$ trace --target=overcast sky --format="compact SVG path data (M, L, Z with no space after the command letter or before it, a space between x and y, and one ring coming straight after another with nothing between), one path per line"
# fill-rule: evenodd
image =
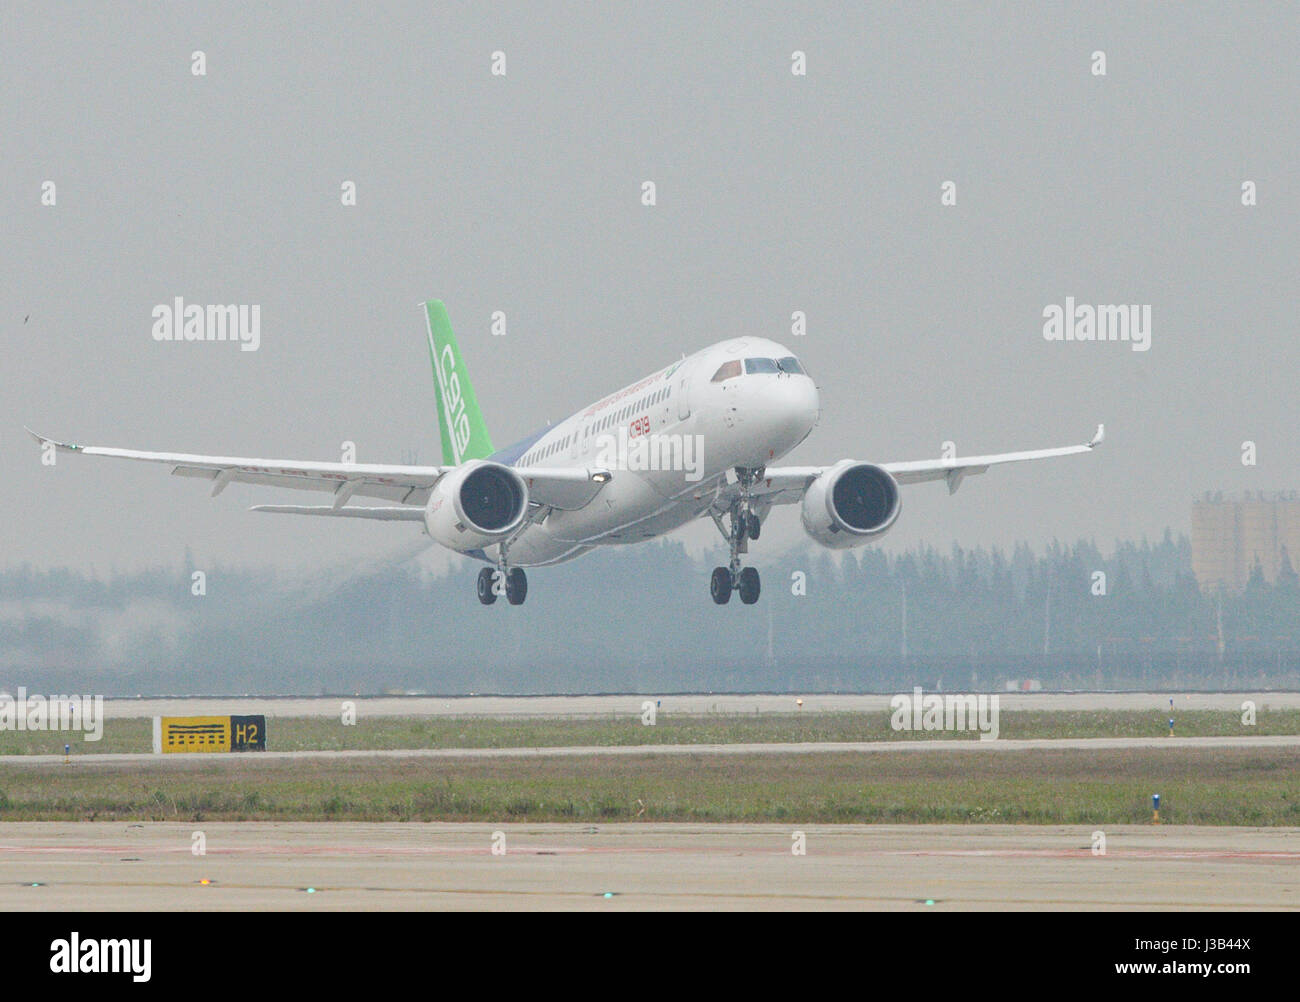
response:
M688 352L740 333L773 337L797 351L822 388L822 423L789 463L935 457L945 439L967 453L1076 444L1105 421L1108 441L1097 454L987 473L949 499L941 483L909 488L887 547L1129 538L1188 529L1190 501L1203 490L1300 487L1297 402L1300 196L1300 17L1294 4L1172 5L779 5L424 4L6 4L0 41L4 267L0 271L0 500L6 523L0 561L95 570L179 563L187 546L201 562L311 568L409 545L416 526L285 519L246 512L247 505L302 496L237 484L213 501L206 485L151 466L66 456L48 470L21 425L87 444L336 462L349 439L363 462L440 461L432 382L418 301L445 300L495 442L501 446ZM261 349L153 340L151 310L180 296L188 302L260 304ZM1042 311L1070 296L1080 303L1150 305L1152 346L1045 341ZM778 508L752 559L800 540L796 511ZM686 532L692 546L718 542L708 522ZM806 311L808 335L790 336L793 311ZM489 336L495 310L506 312L508 336ZM1245 440L1257 443L1258 465L1242 466ZM642 182L657 185L657 205L641 205ZM357 205L341 205L343 182L356 182ZM1255 182L1258 205L1242 205L1242 182ZM941 205L943 182L956 183L956 206ZM506 76L491 74L493 52L506 53ZM794 51L806 53L806 77L791 73ZM56 205L41 205L43 182L55 182ZM191 73L194 51L206 54L206 76Z

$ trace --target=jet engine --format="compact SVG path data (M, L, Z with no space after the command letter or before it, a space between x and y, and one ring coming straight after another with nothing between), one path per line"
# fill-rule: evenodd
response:
M825 471L808 486L802 502L801 517L804 528L811 537L824 546L837 549L859 546L883 535L895 522L901 509L901 500L897 482L890 473L876 465L845 460Z
M523 479L512 469L504 465L479 460L468 462L441 477L433 488L426 508L424 520L429 535L440 544L459 552L474 550L500 541L511 535L522 523L527 513L528 491Z

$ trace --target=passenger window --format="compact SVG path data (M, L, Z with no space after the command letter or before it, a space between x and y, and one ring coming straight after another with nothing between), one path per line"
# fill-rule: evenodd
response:
M737 360L733 360L724 363L715 373L711 381L714 382L722 382L728 379L742 375L741 361Z
M780 371L775 360L768 358L749 358L745 360L745 370L747 374L758 374L777 373Z

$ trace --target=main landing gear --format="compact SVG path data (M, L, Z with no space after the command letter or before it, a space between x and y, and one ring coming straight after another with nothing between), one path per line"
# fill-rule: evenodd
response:
M479 572L477 580L477 593L479 601L484 605L492 605L500 595L504 594L510 605L521 605L526 599L528 586L524 569L517 567L508 567L506 563L506 551L503 545L498 567L484 567Z
M752 567L742 567L733 579L733 571L728 567L715 567L710 582L710 592L714 602L719 605L726 604L729 600L733 590L738 592L743 604L754 604L759 599L761 585L758 571Z
M747 540L758 540L761 530L761 517L751 509L749 490L754 480L762 475L762 470L740 469L736 471L742 495L733 502L728 513L730 525L724 525L722 518L717 512L711 513L717 527L729 544L730 558L728 567L715 567L710 578L710 595L717 605L727 604L734 589L738 592L742 603L751 605L757 602L761 591L759 572L753 567L741 567L740 554L748 552Z

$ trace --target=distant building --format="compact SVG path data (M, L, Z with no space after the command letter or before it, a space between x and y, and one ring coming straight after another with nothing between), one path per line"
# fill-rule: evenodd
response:
M1192 504L1192 560L1194 574L1201 589L1209 591L1221 587L1238 592L1244 589L1257 561L1267 582L1276 582L1285 554L1295 571L1300 560L1300 493L1258 491L1232 495L1208 492Z

